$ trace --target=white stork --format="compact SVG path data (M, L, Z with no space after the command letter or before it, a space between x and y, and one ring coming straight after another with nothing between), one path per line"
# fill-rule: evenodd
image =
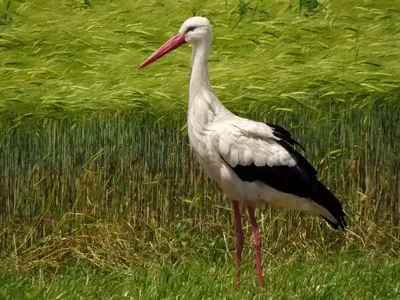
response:
M188 116L188 131L190 143L194 150L198 161L207 173L218 185L233 204L236 228L236 274L235 285L238 286L240 274L239 270L243 246L243 231L241 221L240 207L247 206L252 228L259 288L263 289L261 259L261 242L258 228L254 213L254 208L266 203L278 207L308 212L321 217L336 229L345 229L346 223L344 218L345 214L339 201L317 178L317 173L313 166L299 153L292 148L295 144L301 146L293 139L288 131L277 125L267 124L238 117L225 108L216 95L209 81L208 72L208 59L212 42L212 31L209 21L203 17L193 17L186 20L180 28L178 34L172 37L138 67L143 68L171 51L188 42L193 44L191 62L192 69L190 78Z

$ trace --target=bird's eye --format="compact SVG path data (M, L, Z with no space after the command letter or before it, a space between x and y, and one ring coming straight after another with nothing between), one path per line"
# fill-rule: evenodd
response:
M192 26L188 28L186 32L186 33L194 30L196 27Z

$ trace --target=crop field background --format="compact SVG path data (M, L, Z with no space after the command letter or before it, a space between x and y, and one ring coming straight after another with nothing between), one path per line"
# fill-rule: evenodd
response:
M303 0L149 1L113 0L0 0L0 299L217 299L400 299L400 83L400 2L396 0ZM187 91L190 72L190 46L185 45L146 69L138 70L137 66L178 30L182 22L193 15L202 15L209 19L213 27L214 38L209 67L211 83L223 103L237 115L284 126L307 150L306 157L318 170L320 179L342 200L350 229L344 233L332 231L323 221L304 214L265 207L257 212L262 236L266 291L260 294L256 288L250 230L247 225L241 290L233 291L235 243L231 205L201 170L188 144L186 127Z

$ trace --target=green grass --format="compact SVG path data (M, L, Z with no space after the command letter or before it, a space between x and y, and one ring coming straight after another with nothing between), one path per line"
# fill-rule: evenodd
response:
M214 41L210 62L210 76L216 91L229 108L242 112L281 108L292 108L301 105L323 110L329 102L339 103L343 108L357 108L371 105L377 100L384 102L397 102L400 83L400 40L398 36L400 4L393 0L376 1L322 1L316 12L308 17L299 14L298 1L252 1L243 8L244 1L186 1L182 3L173 0L161 1L91 1L92 7L85 6L82 1L11 1L11 8L6 10L6 0L2 11L14 12L12 22L0 28L1 91L0 110L24 116L64 115L102 110L142 110L183 112L187 105L187 89L190 61L190 50L187 45L145 70L137 70L137 66L170 36L176 32L183 21L195 13L210 18L214 31Z
M85 232L87 224L104 221L114 223L126 223L139 232L148 228L161 228L170 231L183 222L187 228L197 233L207 234L222 226L231 227L231 205L199 168L188 145L185 131L182 127L185 119L175 121L121 113L94 117L85 120L31 121L30 125L5 133L11 125L7 121L2 123L2 129L5 136L2 176L0 180L2 203L0 222L3 226L1 244L3 251L7 253L17 253L37 244L48 243L60 236L67 237L75 230ZM314 114L304 111L289 115L269 114L265 121L278 121L287 128L294 123L299 128L292 128L293 133L308 150L307 156L316 166L323 182L329 186L342 201L349 216L350 229L354 234L347 238L361 246L390 243L394 247L399 247L398 206L399 193L398 172L400 162L398 158L400 129L391 125L399 123L399 109L380 108L380 113L345 112L328 114L326 118L318 120ZM321 236L332 242L339 238L338 233L331 232L323 222L298 213L275 210L268 207L259 212L260 222L267 241L280 242L284 245L288 236L301 241L301 230L308 230L308 237L320 240Z
M343 295L357 299L395 299L399 289L398 257L391 254L400 248L400 126L400 34L399 1L346 0L328 1L302 1L302 12L297 1L172 1L118 1L28 0L0 2L0 251L2 273L0 291L11 298L35 298L78 297L70 287L76 283L75 293L120 298L127 290L130 297L142 289L143 298L211 298L248 298L257 295L252 264L248 260L241 292L237 296L232 290L234 237L230 204L201 170L188 146L186 130L187 87L190 64L190 45L180 48L144 70L137 70L137 66L179 28L180 24L195 13L209 18L214 29L214 41L210 61L210 77L216 92L227 107L242 116L283 125L307 148L307 158L316 166L320 178L341 200L348 215L349 231L344 234L332 231L321 221L295 212L284 212L269 208L257 211L265 248L264 265L268 266L265 297L273 299L343 299ZM85 267L71 266L71 258L77 258ZM347 253L353 249L359 250L360 256ZM168 262L162 269L161 261Z
M400 295L400 261L398 256L366 253L342 253L335 256L318 255L314 258L274 256L269 255L264 260L265 292L259 294L256 284L256 273L253 267L253 256L245 256L239 292L233 289L234 270L232 261L215 261L202 257L187 259L173 263L167 261L163 264L153 260L146 267L129 268L124 270L116 269L103 270L84 267L78 263L57 274L45 274L39 270L35 272L24 272L18 271L0 274L0 298L5 299L303 299L383 299L398 299Z

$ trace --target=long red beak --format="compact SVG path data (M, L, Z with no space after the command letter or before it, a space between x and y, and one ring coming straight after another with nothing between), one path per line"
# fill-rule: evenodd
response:
M185 35L179 34L177 34L171 38L166 42L155 52L148 58L139 66L139 69L144 67L148 65L162 57L168 53L186 43L184 36Z

